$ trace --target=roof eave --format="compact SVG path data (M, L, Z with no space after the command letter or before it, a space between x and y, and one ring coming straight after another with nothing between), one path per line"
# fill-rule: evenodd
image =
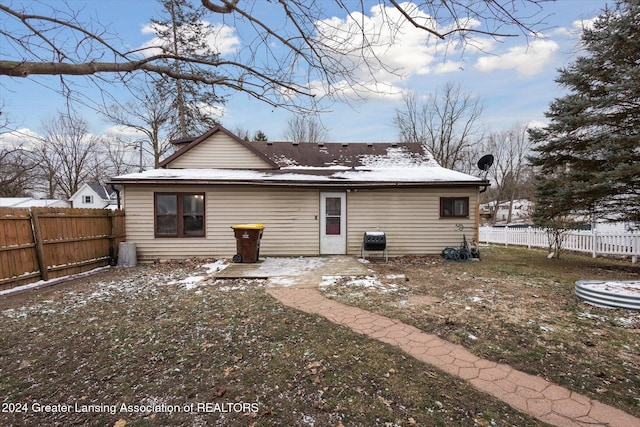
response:
M329 181L325 180L267 180L263 179L259 180L217 180L195 179L121 179L114 178L108 184L123 185L246 185L263 186L286 187L323 187L346 188L368 188L425 187L485 187L491 184L487 181L425 181L421 182L411 181L355 181L349 180L339 181L333 180Z

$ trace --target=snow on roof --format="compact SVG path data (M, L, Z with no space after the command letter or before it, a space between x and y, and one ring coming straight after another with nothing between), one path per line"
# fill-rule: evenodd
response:
M417 163L427 163L433 160L430 154L426 152L421 143L338 143L334 142L318 143L264 142L255 142L250 145L263 154L281 168L302 167L314 167L318 168L331 167L344 167L348 168L382 164L390 165L394 164L404 166Z
M296 181L325 183L334 182L379 182L383 183L398 182L414 183L429 182L479 182L483 179L441 167L437 165L423 166L380 168L371 169L367 168L342 169L332 168L323 169L298 167L290 169L270 170L259 171L253 170L227 169L155 169L142 172L123 175L113 178L114 181L177 180L221 181L235 181L296 182Z
M386 168L368 170L354 170L335 173L333 177L355 181L388 182L462 182L466 181L479 182L483 179L452 170L437 166L428 167Z
M279 180L308 180L310 176L305 174L294 173L284 174L275 174L280 170L269 171L265 171L234 169L155 169L123 175L113 178L115 180L193 180L220 181L249 181L266 180L275 177ZM326 180L326 177L314 177L316 178Z
M370 154L360 155L360 163L365 167L372 169L406 168L427 167L440 167L429 153L421 152L413 152L404 147L388 147L385 154L378 155Z
M463 182L476 183L483 182L483 179L441 167L419 144L397 146L390 144L381 144L370 146L363 144L351 144L352 148L336 144L328 144L319 147L315 144L301 144L294 146L290 144L278 143L258 148L273 150L267 153L271 159L280 165L280 169L265 170L243 169L183 169L163 168L113 177L113 182L164 181L251 182L279 183L277 182L333 184L354 182L367 184L386 183L430 183ZM322 157L325 150L329 156Z

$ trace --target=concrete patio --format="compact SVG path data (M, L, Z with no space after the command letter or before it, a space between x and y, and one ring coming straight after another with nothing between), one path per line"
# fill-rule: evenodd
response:
M324 276L370 276L375 274L355 258L350 256L340 255L336 256L312 257L288 257L266 258L257 263L240 263L232 264L214 275L218 279L234 279L238 278L251 279L267 279L267 285L316 288Z

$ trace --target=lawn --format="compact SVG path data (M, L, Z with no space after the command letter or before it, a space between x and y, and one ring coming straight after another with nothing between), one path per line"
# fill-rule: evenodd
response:
M559 260L546 258L546 252L514 248L491 247L482 249L482 261L467 263L445 262L438 258L394 258L387 263L375 262L370 265L381 279L374 284L346 280L323 287L325 295L359 307L398 319L463 346L478 356L497 362L505 363L621 409L640 417L640 313L631 310L598 308L584 303L574 295L575 281L581 279L640 279L640 266L625 261L566 254Z
M286 308L264 291L264 280L215 280L210 275L216 265L194 260L106 270L43 290L0 300L0 392L1 400L0 425L193 426L210 425L233 426L411 426L531 426L543 424L460 381L406 355L398 349L367 338L322 318ZM377 278L323 283L322 291L328 296L397 318L460 344L483 357L513 365L638 415L640 343L638 339L639 315L623 310L605 310L583 304L573 296L572 283L576 278L638 278L639 269L626 263L568 257L559 261L549 260L540 252L496 248L484 251L481 263L447 263L436 257L400 258L369 264L378 274Z

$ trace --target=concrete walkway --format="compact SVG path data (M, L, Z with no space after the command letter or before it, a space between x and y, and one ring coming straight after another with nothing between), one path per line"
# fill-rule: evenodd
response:
M269 277L270 286L266 291L286 306L322 316L334 323L346 326L357 332L377 340L396 346L417 359L434 366L443 371L468 381L477 388L494 396L520 411L530 414L543 422L562 427L585 427L604 426L635 427L640 426L640 420L620 410L604 404L535 376L518 371L508 366L479 358L459 345L451 343L396 320L328 299L316 289L323 275L354 275L345 272L369 271L356 260L348 257L311 258L320 262L302 261L295 275L290 275L291 269L280 269L280 273L286 270L287 276L277 276L279 270L273 269L273 275L264 276L268 271L262 266L262 277ZM249 264L240 265L247 271L251 269ZM339 266L346 267L339 274L337 270ZM311 264L317 265L312 269Z

